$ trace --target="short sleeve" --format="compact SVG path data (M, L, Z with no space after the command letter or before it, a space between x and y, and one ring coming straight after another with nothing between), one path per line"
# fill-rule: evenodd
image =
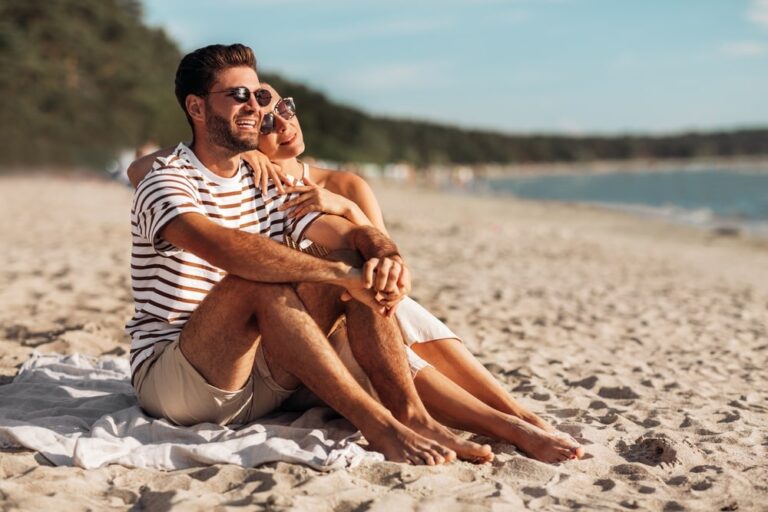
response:
M313 222L325 214L322 212L311 212L299 218L293 218L287 215L296 207L286 210L282 228L283 235L286 239L290 238L295 246L302 249L312 244L309 240L304 239L307 230ZM283 201L287 202L301 194L295 193L285 197ZM303 184L303 180L297 180L294 186Z
M161 231L171 220L184 213L193 213L206 214L201 204L195 188L188 177L176 171L163 171L153 170L139 185L134 195L132 214L132 220L134 228L142 238L149 242L157 253L167 257L181 251L159 235Z

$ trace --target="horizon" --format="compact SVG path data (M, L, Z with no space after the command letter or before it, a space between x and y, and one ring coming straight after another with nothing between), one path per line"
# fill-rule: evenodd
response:
M164 28L184 52L209 44L241 42L254 48L262 69L318 90L335 102L357 108L373 116L407 119L512 135L547 134L570 136L666 136L686 133L768 128L768 0L740 0L731 2L682 0L671 4L657 0L631 4L597 0L455 0L409 3L398 0L358 3L338 0L317 5L307 0L265 1L255 4L241 0L224 0L214 5L194 0L145 0L145 21L152 26ZM471 70L471 81L462 78Z

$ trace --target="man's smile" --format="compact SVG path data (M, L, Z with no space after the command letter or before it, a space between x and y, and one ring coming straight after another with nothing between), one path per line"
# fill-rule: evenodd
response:
M249 130L255 129L257 124L257 119L240 119L236 121L236 125L240 128L243 128Z

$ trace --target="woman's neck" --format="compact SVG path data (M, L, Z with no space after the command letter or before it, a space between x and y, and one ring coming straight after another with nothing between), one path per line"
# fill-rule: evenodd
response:
M275 161L281 168L283 172L298 179L302 176L303 172L303 165L296 157L284 160Z

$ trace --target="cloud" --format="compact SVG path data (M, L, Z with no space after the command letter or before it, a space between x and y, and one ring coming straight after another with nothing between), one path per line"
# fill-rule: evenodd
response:
M768 29L768 0L752 0L747 15L749 20L759 25L763 28Z
M725 55L732 57L742 58L757 57L768 53L768 44L754 41L743 41L739 42L732 42L724 44L721 48L721 52Z

